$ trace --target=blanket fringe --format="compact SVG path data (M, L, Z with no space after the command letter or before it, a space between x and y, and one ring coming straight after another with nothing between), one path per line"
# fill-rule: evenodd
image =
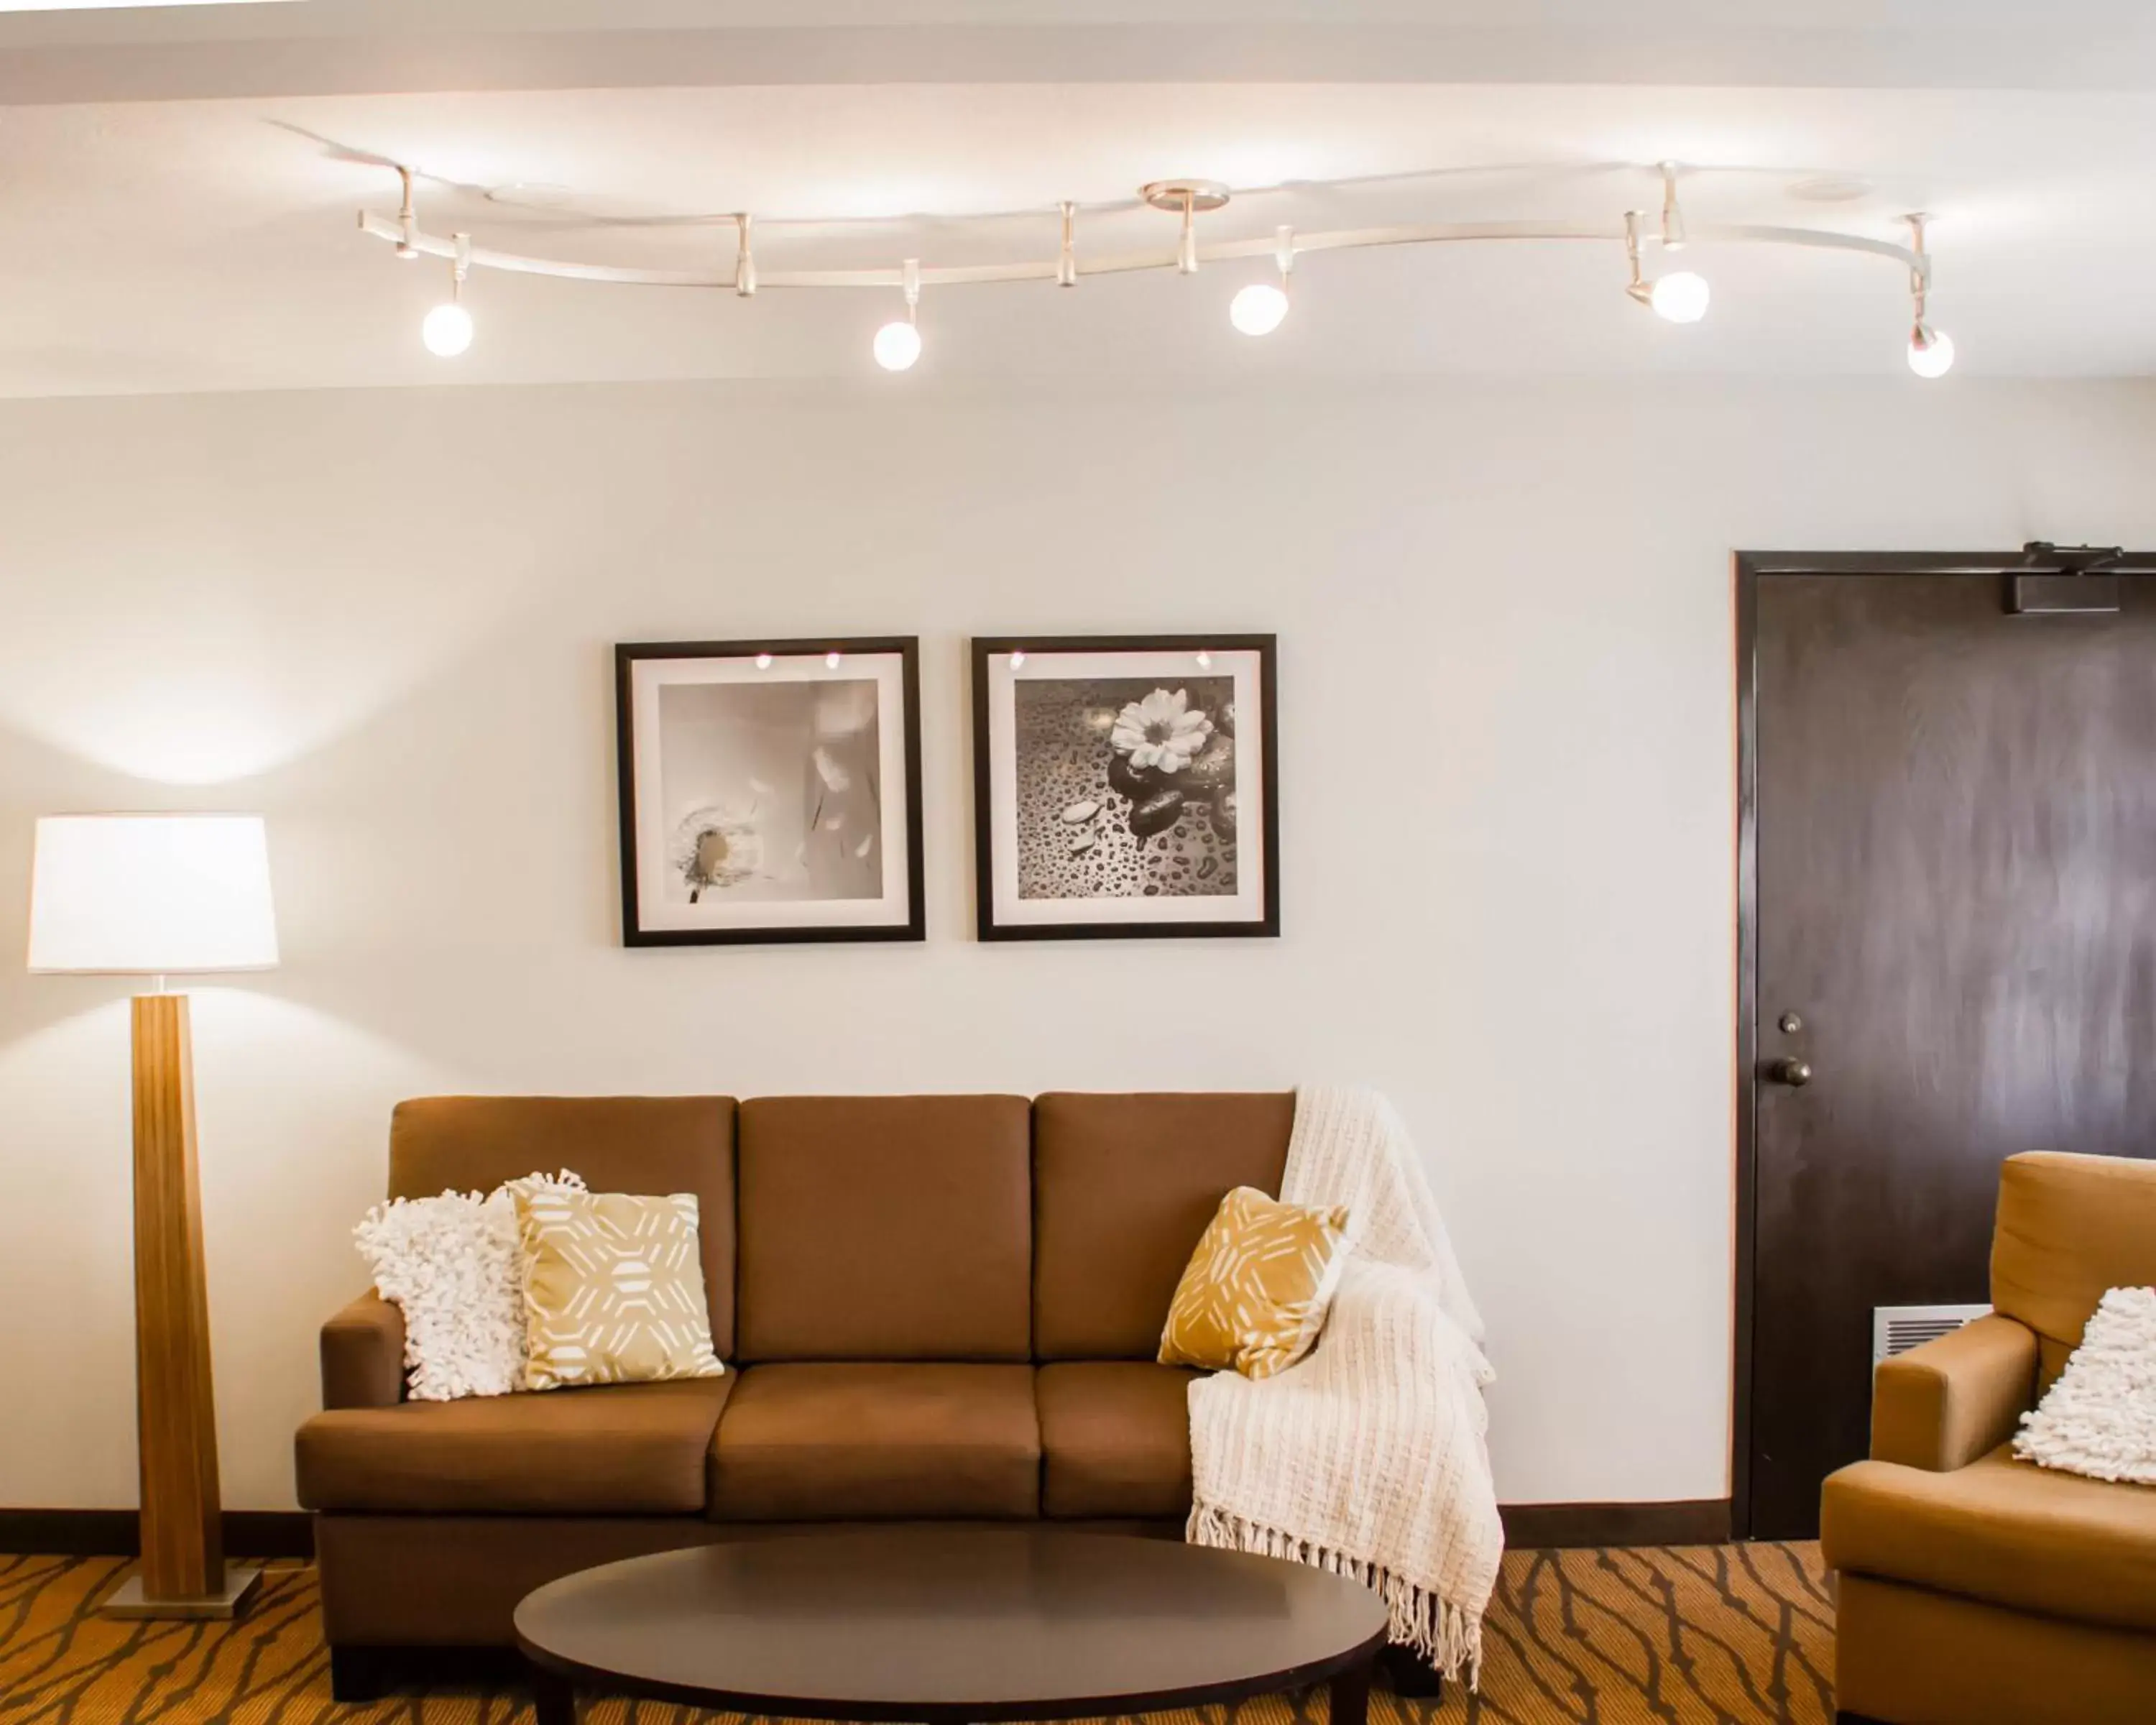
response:
M1407 1647L1449 1679L1458 1681L1464 1666L1470 1690L1478 1689L1482 1650L1481 1615L1443 1600L1436 1594L1379 1565L1200 1502L1194 1505L1185 1528L1188 1543L1255 1553L1294 1562L1355 1580L1378 1594L1389 1611L1389 1640Z

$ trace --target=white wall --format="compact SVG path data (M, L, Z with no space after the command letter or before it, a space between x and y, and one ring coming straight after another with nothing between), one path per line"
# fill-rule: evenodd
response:
M315 1326L362 1283L346 1230L379 1189L388 1107L417 1091L1263 1086L1353 1078L1391 1091L1427 1149L1492 1335L1498 1482L1508 1501L1691 1498L1725 1491L1732 1194L1732 547L1993 547L2035 536L2156 543L2156 392L2145 386L1917 385L1424 382L1329 394L952 396L917 378L852 394L732 385L177 398L0 406L0 952L17 952L32 815L75 808L249 807L270 815L286 968L198 995L198 1069L227 1502L247 1508L290 1502L290 1430L315 1404ZM931 933L927 945L627 952L617 945L609 646L615 639L888 631L922 636ZM1278 630L1286 937L1276 942L981 946L971 941L964 643L968 633ZM134 1490L124 984L0 974L0 1305L10 1324L0 1504L125 1506Z

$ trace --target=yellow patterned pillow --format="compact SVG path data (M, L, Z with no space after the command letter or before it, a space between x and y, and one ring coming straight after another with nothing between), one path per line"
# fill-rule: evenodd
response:
M646 1197L551 1187L516 1193L528 1353L524 1384L527 1390L720 1375L723 1370L713 1347L701 1265L697 1198L692 1194Z
M1172 1303L1158 1356L1161 1363L1217 1370L1235 1369L1254 1379L1269 1377L1297 1363L1315 1346L1348 1252L1344 1240L1348 1214L1344 1208L1307 1208L1280 1202L1252 1188L1240 1187L1225 1195L1183 1273Z

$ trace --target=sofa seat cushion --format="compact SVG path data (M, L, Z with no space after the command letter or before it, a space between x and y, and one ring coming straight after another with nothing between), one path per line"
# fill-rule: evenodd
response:
M1830 1476L1823 1493L1821 1546L1830 1567L2064 1619L2156 1631L2156 1487L2110 1483L2051 1471L2013 1459L2004 1445L1967 1467L1939 1474L1880 1461L1859 1462Z
M1044 1461L1042 1507L1045 1516L1059 1518L1137 1517L1183 1518L1192 1506L1192 1476L1187 1389L1196 1372L1148 1363L1109 1361L1051 1363L1039 1370L1036 1387Z
M926 1518L1031 1518L1039 1513L1040 1445L1030 1365L873 1363L763 1363L742 1370L712 1443L709 1512L714 1519L750 1522Z
M706 1504L706 1459L720 1414L737 1380L730 1377L600 1387L324 1412L301 1425L296 1440L297 1494L309 1509L355 1512L556 1514L699 1514Z

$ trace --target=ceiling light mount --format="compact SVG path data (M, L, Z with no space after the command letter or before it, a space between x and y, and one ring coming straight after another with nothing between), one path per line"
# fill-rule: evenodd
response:
M1147 203L1158 209L1179 214L1181 223L1176 260L1178 273L1194 275L1200 262L1195 229L1195 215L1223 208L1231 201L1231 190L1221 182L1194 178L1177 178L1149 182L1141 188L1141 196Z
M416 209L413 174L409 168L400 166L397 169L401 182L400 234L395 255L402 260L416 259L420 254L417 242L418 231Z
M1141 188L1141 196L1149 206L1167 213L1180 214L1187 208L1199 213L1209 213L1228 206L1232 198L1231 188L1223 182L1203 178L1173 178L1148 182Z
M757 269L752 241L752 217L746 213L737 213L734 217L737 230L737 244L734 279L734 291L740 298L753 297L757 287Z
M1663 185L1663 200L1661 215L1661 245L1664 251L1673 252L1683 250L1689 239L1679 203L1677 188L1679 165L1672 161L1665 161L1659 165Z

